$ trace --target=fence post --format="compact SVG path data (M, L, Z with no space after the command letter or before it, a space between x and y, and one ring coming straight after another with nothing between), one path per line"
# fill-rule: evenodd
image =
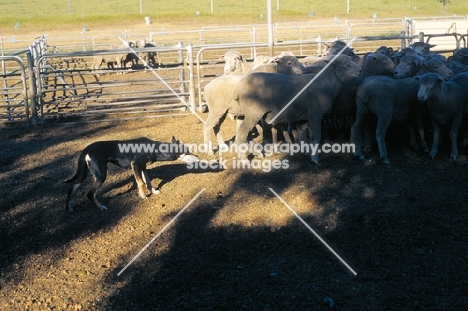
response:
M419 35L419 42L424 42L424 32L420 32Z
M318 43L317 48L317 55L319 55L319 57L322 53L322 39L321 35L318 35L317 39Z
M203 45L204 43L204 26L202 26L200 33L200 44Z
M180 69L179 77L180 81L180 91L181 93L185 93L186 89L185 84L185 71L184 73L185 64L183 52L183 46L184 46L182 42L180 42L175 46L179 49L178 52L178 63L182 64L182 69ZM186 99L185 96L182 95L181 97L185 103Z
M193 55L193 47L191 43L187 47L187 59L189 71L189 103L192 111L195 111L196 104L195 101L195 87L194 76ZM200 102L199 111L202 111L201 103Z
M255 25L252 30L252 37L251 41L255 43L257 42L256 37L256 30ZM252 59L255 59L257 56L257 49L256 47L252 47Z
M30 51L28 51L27 54L29 82L30 95L29 98L31 102L31 122L33 126L37 126L39 122L37 111L37 95L36 80L36 76L34 73L34 60Z
M406 33L405 31L401 31L400 35L401 37L401 44L400 48L402 49L406 48L406 41L405 37Z
M86 51L86 42L85 33L86 32L82 31L82 37L83 51Z
M274 41L273 32L272 19L272 15L271 0L267 0L267 18L268 38L268 44L269 56L272 57L273 55L273 49Z

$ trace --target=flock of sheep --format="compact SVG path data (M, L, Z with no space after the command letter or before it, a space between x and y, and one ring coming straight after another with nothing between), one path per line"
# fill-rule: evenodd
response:
M92 70L99 70L104 63L109 69L115 69L114 65L117 65L118 68L126 69L127 63L131 63L132 66L139 66L139 55L150 67L161 66L161 60L159 56L160 55L153 51L143 51L137 54L132 52L128 53L108 54L95 55L93 61ZM123 43L120 45L115 45L108 47L108 50L128 50L128 48L135 49L144 49L153 48L156 46L152 43L147 42L144 40L139 41L141 42L130 41Z
M244 60L241 54L232 50L225 54L224 74L208 83L204 89L204 97L210 113L204 128L204 143L211 147L210 136L213 131L220 146L225 143L220 132L220 127L227 115L237 120L236 144L247 143L248 133L261 123L263 131L271 130L273 143L277 144L277 131L281 130L287 143L309 140L317 145L321 142L326 120L343 119L349 120L350 140L355 146L355 155L364 160L363 149L370 149L375 140L383 163L389 164L385 138L390 123L397 122L408 127L411 147L421 148L433 158L437 155L441 125L450 125L451 159L455 160L458 154L457 137L464 115L468 110L468 48L460 48L447 58L440 54L431 53L429 43L418 42L406 48L397 51L385 46L361 57L357 55L344 42L336 41L326 46L328 51L319 57L308 57L300 60L289 53L272 58L262 57L251 65ZM428 131L425 120L431 118L433 137L432 146L429 151L424 134ZM318 153L310 155L312 162L319 163L319 158ZM245 159L247 154L238 153L239 158ZM468 145L468 134L462 143Z

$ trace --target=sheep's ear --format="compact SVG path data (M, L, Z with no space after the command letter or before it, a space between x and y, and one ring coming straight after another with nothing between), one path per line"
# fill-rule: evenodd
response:
M445 79L441 76L439 74L438 79L438 81L443 82L445 82Z
M272 61L277 64L282 64L283 62L283 60L282 59L277 57L278 58L276 58Z
M420 77L418 76L414 76L414 78L416 81L420 81Z

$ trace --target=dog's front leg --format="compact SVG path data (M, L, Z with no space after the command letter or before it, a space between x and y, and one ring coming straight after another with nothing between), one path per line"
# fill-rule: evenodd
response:
M149 177L146 168L142 170L142 177L144 182L145 182L147 189L151 191L154 194L159 194L161 193L159 189L156 189L152 187L150 178Z
M137 185L138 189L139 195L141 198L147 198L146 194L145 193L145 183L142 177L143 171L139 164L135 162L132 162L131 165Z

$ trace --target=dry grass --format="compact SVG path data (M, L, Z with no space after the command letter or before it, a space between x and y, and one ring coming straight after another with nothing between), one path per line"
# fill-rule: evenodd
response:
M21 34L34 31L39 32L59 30L64 31L80 29L85 25L91 28L127 28L144 23L143 17L149 16L153 22L159 25L192 25L190 26L259 23L266 22L266 2L258 1L254 2L246 0L213 0L213 15L211 11L210 2L205 0L164 2L153 0L141 0L141 15L139 2L135 1L120 0L95 2L80 0L61 1L63 0L39 1L35 4L25 0L0 3L1 16L0 21L1 35ZM445 8L435 0L404 0L392 1L386 0L350 1L350 12L347 13L346 1L316 1L312 4L310 1L272 0L273 18L274 22L297 21L318 21L337 17L341 19L364 19L371 18L375 12L378 18L402 18L406 16L438 16L443 15L452 16L453 14L465 16L468 8L468 4L464 1L453 1ZM20 28L13 28L18 21ZM34 10L30 9L34 4ZM262 14L264 19L259 18ZM314 15L310 17L312 11Z

